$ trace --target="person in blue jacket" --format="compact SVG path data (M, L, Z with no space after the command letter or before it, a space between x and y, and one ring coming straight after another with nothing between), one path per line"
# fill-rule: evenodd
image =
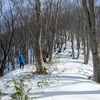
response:
M23 69L24 67L25 58L21 55L19 57L20 69Z

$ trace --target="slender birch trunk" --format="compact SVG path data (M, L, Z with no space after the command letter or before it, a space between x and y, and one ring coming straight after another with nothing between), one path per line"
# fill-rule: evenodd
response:
M37 28L35 36L34 47L34 51L36 63L36 70L37 68L36 73L39 74L45 74L45 70L44 65L42 53L41 43L42 29L42 13L41 0L35 0L36 4L36 12L37 22L36 23L37 27L35 28Z

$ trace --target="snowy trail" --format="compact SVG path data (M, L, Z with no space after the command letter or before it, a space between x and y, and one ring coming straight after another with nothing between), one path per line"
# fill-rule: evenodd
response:
M91 80L88 79L88 76L91 76L93 73L92 65L92 61L90 60L88 65L84 65L82 62L83 60L82 58L77 60L75 59L67 58L69 59L65 58L68 57L66 50L64 53L59 54L55 56L54 57L54 65L50 67L50 69L52 72L52 74L48 75L35 75L35 76L31 78L29 83L27 83L29 87L32 82L32 88L30 92L30 96L31 96L36 98L36 100L74 100L99 100L100 98L100 84L96 83ZM21 75L27 76L30 72L31 73L33 69L34 71L34 66L32 65L25 65L25 67L23 71L19 69L19 68L11 72L4 76L5 77L0 78L0 90L4 91L4 92L9 94L9 95L1 97L1 100L11 100L10 96L13 92L14 91L12 86L14 85L10 84L8 85L11 85L11 88L5 88L5 85L8 80L12 80L13 78L18 80ZM40 81L47 82L47 83L48 86L44 86L43 88L39 88L37 85L38 82L42 82ZM33 100L35 100L34 98Z

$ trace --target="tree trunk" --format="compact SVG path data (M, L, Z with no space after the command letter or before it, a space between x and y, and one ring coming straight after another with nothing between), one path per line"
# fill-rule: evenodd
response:
M97 38L98 38L97 35L98 37L97 32L97 27L96 22L95 11L94 4L94 0L88 0L88 5L86 0L82 0L83 5L85 13L86 20L87 22L87 26L89 30L89 34L90 38L89 37L90 42L90 45L92 53L93 63L93 72L94 76L93 74L93 80L96 82L100 83L100 60L99 51L100 47L99 49L99 43L98 45L99 42Z
M0 72L0 76L4 76L5 73L4 72L6 61L7 60L3 60L1 64Z
M36 69L37 67L36 73L38 74L42 74L47 73L45 71L43 59L42 52L41 43L42 29L42 15L40 14L42 14L41 10L42 12L41 1L39 0L34 1L36 2L36 13L37 17L36 15L37 19L37 23L36 21L37 29L35 36L34 46L34 50L36 65Z
M2 66L4 65L1 65L0 72L0 77L3 76L4 76L4 70Z
M78 59L80 54L80 42L79 35L78 33L76 38L77 42L77 53L78 51L76 59Z
M43 60L42 53L41 49L40 44L41 43L37 42L36 41L34 51L36 64L36 73L39 74L43 74L44 72L44 64Z
M53 61L52 60L53 47L54 45L56 35L57 29L57 24L58 20L59 8L60 10L62 0L58 0L57 5L56 12L54 20L55 20L53 32L52 38L51 42L52 40L51 44L50 53L49 62Z
M86 29L86 27L87 26L83 25L83 40L82 38L83 43L84 55L84 64L88 64L90 51L89 44L89 37L88 33Z
M69 56L72 57L74 59L75 59L75 55L74 48L74 37L72 31L71 33L71 44L72 42L71 46L72 50L72 54Z

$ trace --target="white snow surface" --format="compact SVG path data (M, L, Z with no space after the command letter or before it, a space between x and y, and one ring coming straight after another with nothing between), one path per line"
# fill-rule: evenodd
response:
M91 79L88 79L89 76L93 76L93 68L91 56L87 65L83 64L83 57L82 53L79 59L72 59L70 56L69 49L68 49L59 54L54 54L53 59L53 63L48 65L47 66L48 70L50 74L42 75L34 75L33 72L35 70L34 68L34 64L29 64L24 66L26 67L22 70L21 70L18 68L15 70L11 72L0 78L0 91L7 94L8 95L2 96L0 96L0 100L12 100L12 98L10 97L15 91L13 82L10 80L14 79L17 81L23 77L23 76L27 78L25 78L25 82L26 86L25 89L30 88L31 88L29 97L35 97L35 98L31 100L100 100L100 84L95 82ZM38 85L39 82L43 82L41 85L41 89ZM28 76L29 76L30 73L30 76L33 75L30 79Z

